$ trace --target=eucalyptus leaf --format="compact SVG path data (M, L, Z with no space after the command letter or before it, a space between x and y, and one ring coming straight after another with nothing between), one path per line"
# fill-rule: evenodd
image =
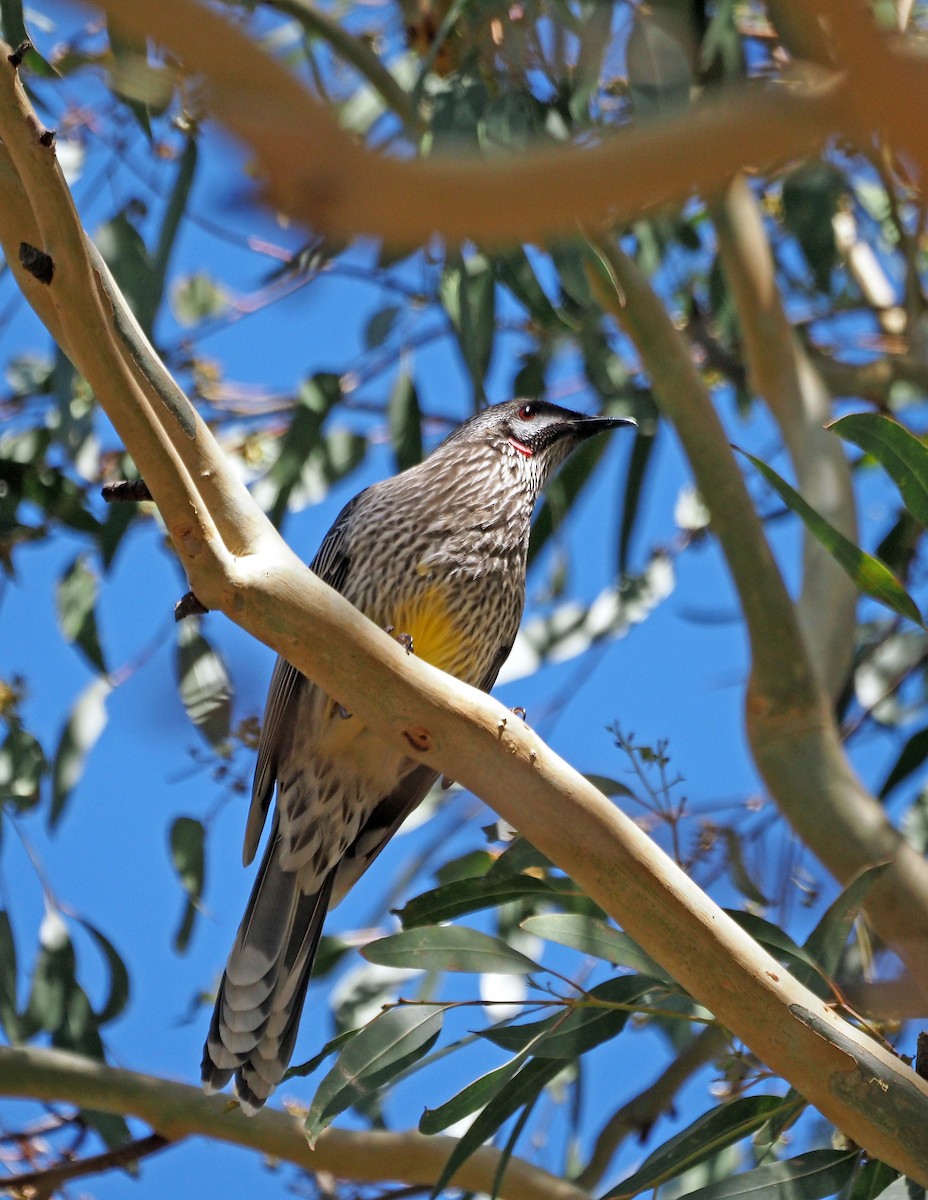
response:
M368 944L362 952L367 961L388 966L426 970L468 972L484 974L527 974L543 970L540 965L499 939L469 928L457 926L430 926L405 931Z
M745 451L740 451L752 463L788 507L800 517L808 529L825 547L854 583L858 590L919 625L923 624L915 603L901 584L884 564L858 547L830 524L769 466Z
M348 1042L319 1086L306 1119L305 1131L310 1147L336 1116L385 1083L425 1055L435 1042L441 1030L444 1009L440 1006L424 1006L392 1008L377 1017Z

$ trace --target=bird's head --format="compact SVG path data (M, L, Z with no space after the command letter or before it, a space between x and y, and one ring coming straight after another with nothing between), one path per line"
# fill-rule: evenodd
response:
M636 422L628 417L587 416L543 400L516 399L487 408L467 421L450 435L443 445L448 446L469 442L473 445L489 447L509 460L522 477L530 482L536 495L550 474L583 442L595 434L624 425L635 426Z

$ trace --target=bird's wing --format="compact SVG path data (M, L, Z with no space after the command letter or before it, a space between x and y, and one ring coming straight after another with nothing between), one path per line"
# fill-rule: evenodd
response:
M387 796L378 803L339 863L332 896L331 905L337 904L371 864L407 817L422 801L439 776L429 766L421 765L412 769Z
M291 716L295 709L293 702L299 688L313 685L297 670L279 656L273 672L265 708L243 849L243 863L248 866L254 858L274 792L279 751ZM343 591L350 564L347 532L349 519L363 491L345 506L324 539L310 567L322 580L339 592Z
M331 904L336 905L366 870L409 815L419 805L438 778L438 773L424 764L411 770L390 793L379 802L342 859L335 881ZM512 648L510 642L500 648L480 683L481 690L489 692Z

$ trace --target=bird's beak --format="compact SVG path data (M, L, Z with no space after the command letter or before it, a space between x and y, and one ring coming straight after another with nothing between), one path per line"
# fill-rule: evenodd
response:
M583 439L620 426L628 426L637 427L637 421L632 418L622 417L594 416L581 416L574 424L573 431L576 437Z

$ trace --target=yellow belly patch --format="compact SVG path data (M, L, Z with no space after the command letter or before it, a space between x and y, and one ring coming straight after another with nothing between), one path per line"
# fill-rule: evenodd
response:
M407 634L413 639L413 654L437 667L454 674L462 674L473 651L473 637L450 617L446 600L441 589L433 586L425 588L421 594L399 604L394 611L392 620L394 637Z

